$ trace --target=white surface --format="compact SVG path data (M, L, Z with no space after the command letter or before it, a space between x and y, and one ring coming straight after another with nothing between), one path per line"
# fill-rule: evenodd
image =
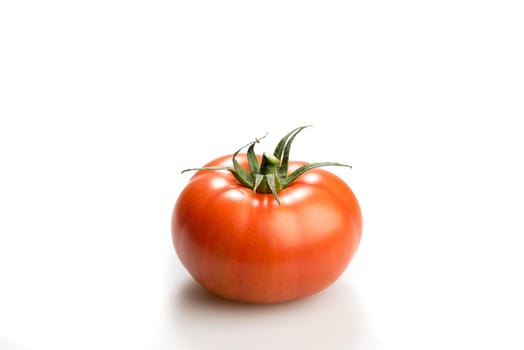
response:
M282 343L298 349L405 349L524 348L523 218L524 200L523 130L524 102L524 13L521 1L378 1L342 2L137 1L2 1L0 12L0 350L123 349L276 349ZM309 161L333 160L353 163L353 170L333 169L351 185L361 202L365 226L362 244L349 269L335 285L317 296L294 303L261 308L232 304L206 295L195 286L174 255L169 235L171 208L189 176L179 174L182 168L197 166L270 131L258 151L269 150L284 132L303 124L315 125L298 136L292 157Z

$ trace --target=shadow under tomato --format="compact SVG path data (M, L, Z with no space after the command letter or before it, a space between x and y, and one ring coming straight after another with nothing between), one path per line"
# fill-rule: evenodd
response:
M306 350L313 349L346 349L354 347L368 348L369 333L361 305L351 287L343 281L339 281L323 292L314 296L295 301L271 305L257 305L232 302L211 294L192 280L188 280L176 288L172 297L170 308L172 327L170 331L170 344L176 344L179 349L198 350L202 349L233 350L240 349L261 350L286 348Z

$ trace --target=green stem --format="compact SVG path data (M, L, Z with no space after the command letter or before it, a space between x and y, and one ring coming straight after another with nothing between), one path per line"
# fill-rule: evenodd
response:
M262 156L262 159L260 167L260 174L264 175L271 174L276 174L280 165L280 160L276 157L270 153L264 152Z
M256 192L265 193L279 192L282 188L281 182L278 173L279 168L280 164L280 160L276 157L270 153L264 152L262 156L261 164L260 165L259 174L263 176L256 189L254 189Z

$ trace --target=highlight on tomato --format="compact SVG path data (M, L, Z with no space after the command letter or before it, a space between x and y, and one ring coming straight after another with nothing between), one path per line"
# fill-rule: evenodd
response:
M289 160L291 146L294 139L306 126L295 129L282 138L272 153L255 154L255 146L262 139L256 139L232 154L220 157L199 168L187 169L182 172L196 171L177 199L172 216L171 232L175 250L182 264L198 283L211 292L224 298L236 301L255 303L276 303L310 296L330 286L344 272L357 250L362 235L362 217L359 204L351 188L336 175L320 168L327 166L350 166L333 162L309 163ZM241 153L246 147L248 153Z

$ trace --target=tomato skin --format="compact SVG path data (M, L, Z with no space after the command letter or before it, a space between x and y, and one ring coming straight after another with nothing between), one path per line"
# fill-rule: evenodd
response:
M305 297L319 292L334 282L344 271L358 248L362 230L362 219L360 207L351 189L338 176L318 168L309 171L301 176L292 184L279 192L280 206L275 200L272 194L256 193L251 189L242 185L227 171L198 170L181 193L175 205L172 218L172 238L176 252L184 266L197 282L213 293L231 300L256 303L275 303ZM232 156L228 155L210 162L205 166L230 165ZM290 172L306 163L298 162L289 162ZM247 167L247 159L243 153L236 158L243 166Z

